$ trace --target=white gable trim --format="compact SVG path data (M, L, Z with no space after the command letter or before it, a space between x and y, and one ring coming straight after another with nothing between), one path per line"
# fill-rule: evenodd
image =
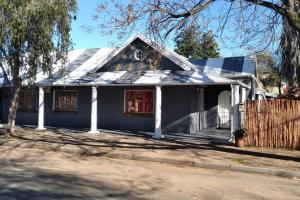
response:
M93 70L93 72L96 72L98 70L111 60L117 55L130 44L135 40L138 38L140 39L148 45L155 49L155 50L159 52L164 56L171 60L174 63L185 70L189 70L193 69L197 71L197 67L195 66L186 59L181 56L180 55L165 47L163 47L156 43L143 36L142 34L138 33L136 35L129 39L120 47L111 52L111 54L106 57L98 66L98 67Z

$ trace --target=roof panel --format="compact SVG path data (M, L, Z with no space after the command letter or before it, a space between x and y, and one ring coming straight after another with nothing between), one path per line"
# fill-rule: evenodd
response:
M237 72L242 73L243 71L243 69L244 57L232 57L230 58L224 58L224 62L222 68L222 73L226 73Z
M256 62L256 58L252 56L240 56L238 57L214 58L202 59L190 59L189 61L193 63L197 67L200 72L209 73L213 73L226 76L231 75L254 75L255 71Z

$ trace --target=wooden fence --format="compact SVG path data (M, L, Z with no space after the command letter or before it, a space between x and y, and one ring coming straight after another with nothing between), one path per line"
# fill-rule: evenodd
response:
M246 139L246 145L251 146L268 147L277 148L300 149L300 100L278 99L274 100L250 101L250 100L245 103L244 126L248 131L248 135Z

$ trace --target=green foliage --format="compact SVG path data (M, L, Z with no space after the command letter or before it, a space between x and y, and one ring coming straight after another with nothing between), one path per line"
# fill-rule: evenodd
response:
M191 27L189 28L181 31L177 37L175 39L176 47L175 52L176 52L188 58L196 59L214 57L219 57L219 48L214 36L211 31L201 34L195 27Z
M59 62L62 69L66 61L68 52L72 45L69 32L70 32L71 22L75 15L77 8L76 0L0 0L0 66L2 70L4 78L9 85L11 95L8 122L8 132L13 134L17 109L18 107L19 94L21 89L22 81L26 80L29 84L35 82L37 72L42 71L50 75L54 64Z
M268 73L266 77L262 80L263 84L267 86L277 86L280 81L280 76L278 70L274 68L270 68L267 73Z
M201 50L201 58L214 58L219 57L219 49L218 44L215 39L214 36L211 31L208 32L203 34L201 40L200 44Z
M7 63L10 68L6 73L12 73L12 78L15 79L21 69L26 71L26 77L22 77L23 80L28 79L33 82L37 73L37 71L42 70L43 72L51 74L53 64L59 62L63 65L66 61L66 55L72 44L69 33L72 19L73 19L77 10L77 5L76 0L66 0L64 1L58 0L0 0L0 55L2 60L1 64Z
M247 130L244 128L240 128L242 129L238 129L234 131L234 134L235 138L243 138L247 136Z
M276 61L275 59L270 53L266 52L262 52L256 55L257 59L257 74L264 86L268 87L269 86L277 86L280 81L280 74L279 70L276 66Z
M177 37L175 39L176 47L175 52L176 52L188 58L199 58L200 46L199 34L195 28L193 27L186 29L181 31Z

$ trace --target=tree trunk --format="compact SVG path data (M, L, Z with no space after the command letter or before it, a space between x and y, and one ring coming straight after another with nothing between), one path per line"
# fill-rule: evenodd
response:
M289 25L287 21L283 21L283 30L281 38L281 45L282 65L283 73L284 77L286 77L288 84L288 95L292 97L299 97L300 95L300 67L299 69L300 61L300 32L297 31Z
M19 56L16 56L17 59L15 59L15 66L11 67L12 71L13 79L13 93L10 99L10 104L8 120L8 133L10 134L14 133L15 124L15 120L18 107L19 97L22 82L20 76L19 78L20 67Z
M8 120L8 133L12 134L13 132L14 134L15 121L17 109L18 109L19 95L21 88L21 83L20 81L16 81L16 83L14 83L13 90L13 96L11 97L10 104Z

